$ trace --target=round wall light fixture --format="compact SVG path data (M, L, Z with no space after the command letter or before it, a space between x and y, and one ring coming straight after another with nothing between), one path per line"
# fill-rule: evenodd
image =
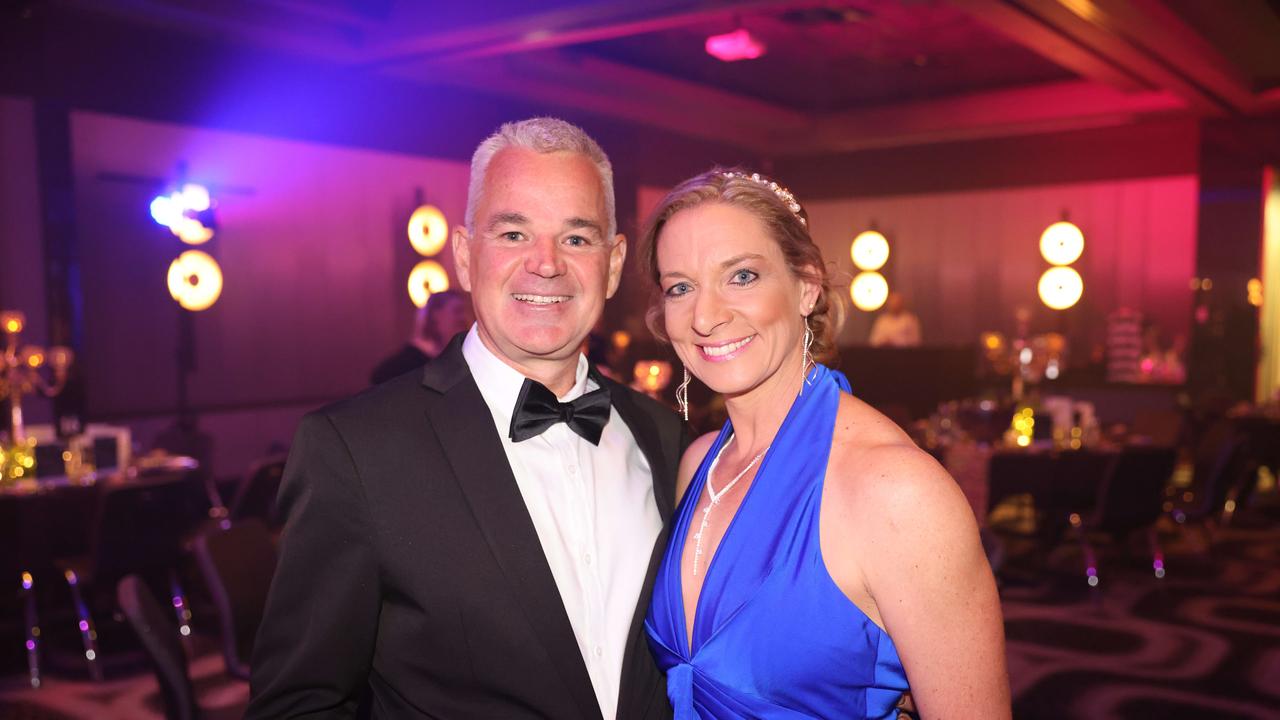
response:
M184 309L195 312L208 309L219 299L223 286L223 276L218 264L210 255L198 250L187 250L180 255L170 265L167 278L170 294Z
M853 263L861 271L876 271L883 267L887 261L890 253L889 245L884 235L875 230L867 230L856 236L851 245L850 252Z
M1061 310L1074 306L1081 298L1083 291L1083 280L1077 271L1069 267L1054 267L1047 270L1041 277L1038 284L1038 293L1040 298L1045 305L1052 309Z
M448 236L448 224L442 211L431 205L421 205L412 214L409 220L407 231L410 242L416 252L425 257L430 257L439 253L445 246Z
M850 286L850 295L855 307L865 312L872 312L883 306L888 296L888 284L883 275L874 271L863 271L856 276Z
M1072 263L1079 259L1084 249L1084 238L1082 232L1076 225L1064 220L1052 224L1042 232L1040 240L1040 251L1045 260L1053 265L1064 266Z
M422 260L410 272L407 285L410 298L416 307L421 308L425 306L428 299L432 294L448 290L450 286L448 275L443 266L433 260Z

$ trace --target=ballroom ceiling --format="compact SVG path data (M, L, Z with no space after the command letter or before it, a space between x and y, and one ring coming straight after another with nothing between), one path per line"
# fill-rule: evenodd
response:
M1118 125L1158 116L1234 117L1280 115L1280 0L718 0L489 1L468 3L401 0L124 0L47 0L62 10L109 15L129 23L182 33L201 33L429 85L455 85L576 108L777 155L802 155ZM760 58L724 63L703 50L707 36L745 29L767 48Z

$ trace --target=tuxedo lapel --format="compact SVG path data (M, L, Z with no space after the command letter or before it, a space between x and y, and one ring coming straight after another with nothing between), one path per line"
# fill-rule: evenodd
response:
M637 602L628 636L627 650L624 656L619 693L619 718L642 717L648 716L647 709L655 694L655 684L660 676L649 653L643 627L657 570L667 543L670 521L674 511L675 476L678 459L669 455L680 452L681 448L674 447L664 454L656 420L637 404L628 389L616 385L610 388L613 405L634 436L651 469L655 500L663 525L652 552L642 592Z
M600 718L601 714L595 692L554 579L485 402L461 353L461 334L424 371L423 385L442 396L428 405L427 414L459 486L493 554L534 631L546 651L553 670L562 678L566 690L587 718Z

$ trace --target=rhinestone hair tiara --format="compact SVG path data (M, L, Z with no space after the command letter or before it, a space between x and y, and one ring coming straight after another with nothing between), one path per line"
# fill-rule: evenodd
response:
M750 181L767 188L775 194L797 218L801 223L807 227L807 222L801 211L801 206L791 191L774 181L764 177L757 173L750 174L734 171L725 171L720 174L726 179L741 179Z

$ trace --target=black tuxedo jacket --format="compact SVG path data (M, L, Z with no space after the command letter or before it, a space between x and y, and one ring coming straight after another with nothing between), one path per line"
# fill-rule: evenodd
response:
M462 355L460 336L426 368L305 416L295 438L280 491L280 506L287 516L278 564L254 650L249 718L352 717L367 686L373 718L601 718L598 703L563 604L487 407ZM616 415L627 424L652 468L657 507L665 520L672 516L676 471L685 436L674 412L606 378ZM638 598L621 677L618 718L669 718L664 681L649 655L642 628L653 579L668 533L664 528L653 550L645 594Z

